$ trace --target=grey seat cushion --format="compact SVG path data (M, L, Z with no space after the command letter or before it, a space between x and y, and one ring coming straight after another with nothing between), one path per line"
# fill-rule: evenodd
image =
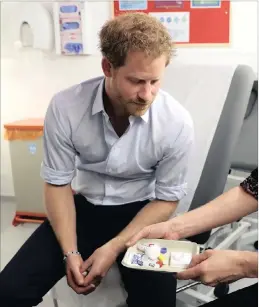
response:
M246 113L245 117L238 140L233 155L231 166L232 169L242 170L250 172L258 166L258 79L254 83Z

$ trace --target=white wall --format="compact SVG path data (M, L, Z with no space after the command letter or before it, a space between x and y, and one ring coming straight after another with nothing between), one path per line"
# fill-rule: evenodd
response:
M76 57L62 57L30 49L15 49L14 44L15 30L12 26L11 20L14 19L17 12L22 4L11 2L1 2L1 51L2 55L1 64L1 124L20 119L31 117L43 117L51 97L55 92L73 84L81 81L101 74L100 55ZM258 36L257 29L257 1L232 1L232 27L231 31L232 41L231 47L227 48L183 48L178 50L176 61L181 61L191 63L217 63L220 65L227 63L234 63L239 64L244 63L250 65L257 73L257 40ZM10 159L9 154L8 142L3 140L3 131L1 126L1 195L14 195L12 180ZM110 16L110 11L111 5L109 1L103 2L99 2L92 3L92 11L94 12L93 29L96 31L104 20ZM47 8L51 9L51 4L43 3Z

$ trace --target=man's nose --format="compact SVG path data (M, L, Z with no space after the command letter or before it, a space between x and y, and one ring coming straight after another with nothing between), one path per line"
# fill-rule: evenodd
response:
M141 89L138 94L139 98L140 98L145 101L149 101L152 100L152 89L150 84L146 84L142 86Z

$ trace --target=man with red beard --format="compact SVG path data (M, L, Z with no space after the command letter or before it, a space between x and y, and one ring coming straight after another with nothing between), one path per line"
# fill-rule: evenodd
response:
M104 76L90 80L60 92L54 96L47 110L44 127L44 160L42 164L41 175L45 182L45 202L48 219L34 233L0 274L0 306L25 307L35 306L41 302L44 295L65 275L71 288L79 294L88 294L94 291L116 260L128 295L127 301L128 307L174 307L176 299L176 279L170 274L131 270L122 266L121 262L128 240L145 226L168 220L176 209L178 203L186 194L187 187L186 178L188 159L193 142L193 123L187 111L171 96L160 89L161 80L173 54L174 48L170 35L165 27L157 19L146 14L137 13L120 16L105 23L100 32L100 47L102 54L102 67ZM74 196L71 183L76 174L77 186ZM10 276L16 277L10 281Z

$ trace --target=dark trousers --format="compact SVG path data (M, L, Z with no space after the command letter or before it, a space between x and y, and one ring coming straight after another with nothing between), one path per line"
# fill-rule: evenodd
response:
M63 261L63 255L49 222L45 220L37 229L25 243L3 270L0 274L0 307L27 307L36 306L42 301L42 297L65 275L65 267ZM78 248L85 260L99 247L117 235L121 230L125 228L134 217L149 201L133 203L119 206L95 206L87 201L82 195L76 195L75 200L77 223ZM176 281L172 274L133 270L123 267L120 263L124 255L120 255L117 260L121 276L126 290L128 294L127 303L129 307L174 307L176 299Z
M253 285L240 290L234 292L212 302L211 302L201 306L203 307L231 307L229 306L238 307L258 307L258 284Z

